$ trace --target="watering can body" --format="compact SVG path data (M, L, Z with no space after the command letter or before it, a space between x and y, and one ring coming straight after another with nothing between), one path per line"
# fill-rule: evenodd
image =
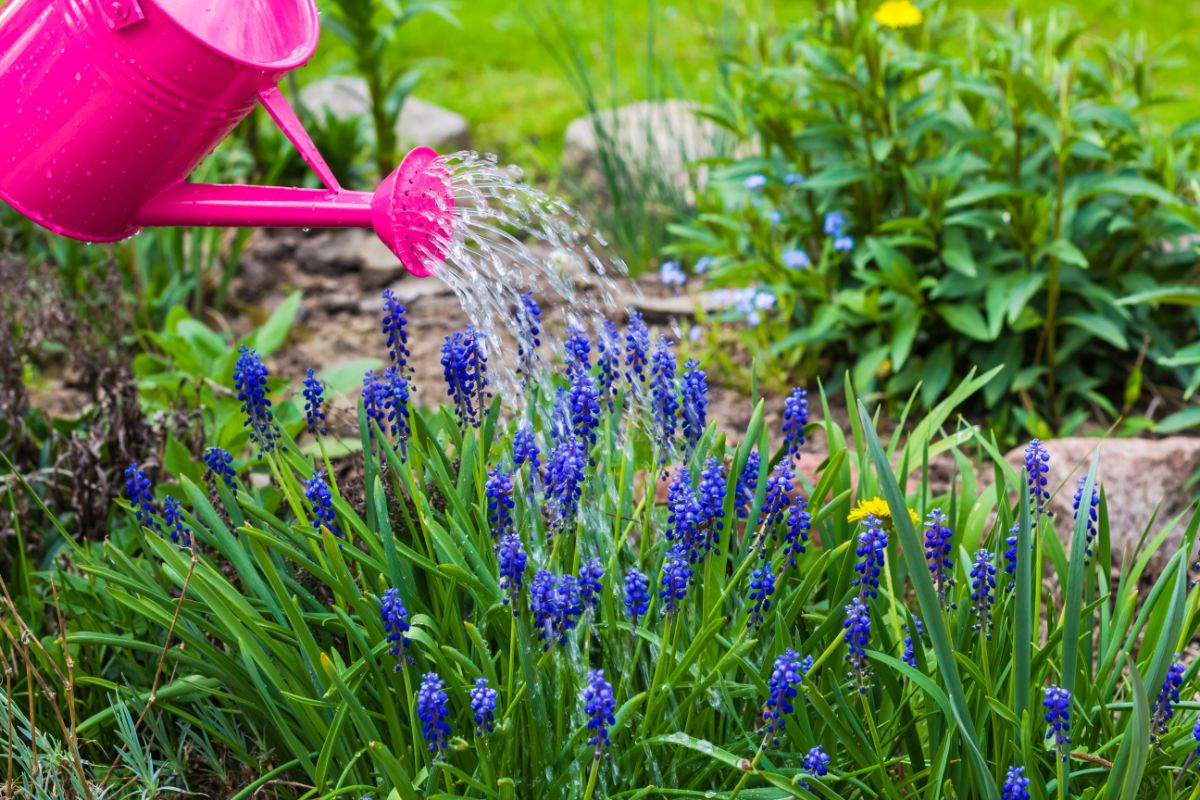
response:
M419 147L375 193L347 192L339 185L276 86L282 75L308 61L318 44L319 18L313 0L11 0L0 12L0 199L53 232L86 241L108 242L126 238L145 225L269 225L374 227L400 257L398 222L413 205L443 213L453 204L444 175L428 175L437 154ZM325 189L217 186L185 183L184 178L261 102L319 176ZM421 259L401 259L410 271L427 274L428 256L439 255L438 243L424 241ZM405 199L404 192L420 190L426 196ZM444 217L438 234L449 232Z

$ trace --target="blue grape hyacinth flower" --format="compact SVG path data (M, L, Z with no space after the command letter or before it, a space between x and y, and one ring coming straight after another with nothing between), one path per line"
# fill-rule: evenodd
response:
M586 373L590 371L590 356L591 346L590 341L585 331L577 325L572 324L567 327L565 339L563 345L563 357L567 378L572 378L581 372Z
M984 547L975 553L973 565L970 572L971 586L972 613L975 618L970 630L984 633L986 639L991 639L992 617L992 608L994 597L996 569L993 562L993 555Z
M691 485L690 476L686 468L677 469L668 488L668 529L665 535L674 545L685 549L691 563L701 560L708 549L706 533L702 529L702 510L696 494Z
M609 726L615 724L615 715L616 705L611 684L605 678L603 669L588 671L585 678L585 684L580 696L588 719L587 728L590 734L587 743L595 748L595 758L599 759L611 742L608 731Z
M219 447L211 447L204 451L203 457L206 467L205 479L211 482L221 481L231 490L235 488L235 480L236 474L232 466L233 460L231 454Z
M532 377L534 365L538 360L537 349L542 345L540 340L542 311L531 292L526 292L521 295L517 308L518 330L518 374L527 379Z
M668 551L663 567L659 596L663 603L662 615L667 616L675 613L681 609L681 603L685 598L693 576L687 547L677 543Z
M1015 586L1015 575L1018 557L1018 547L1020 523L1016 523L1009 530L1009 534L1005 539L1006 548L1004 554L1004 562L1005 572L1009 577L1009 582L1006 588L1007 591L1012 591Z
M806 392L803 388L797 387L792 389L785 402L785 407L783 417L784 450L787 458L794 458L799 452L800 447L805 444L804 426L808 423L809 415L809 406Z
M470 703L476 728L477 735L482 736L489 734L492 730L497 703L498 694L497 690L490 688L487 678L477 678L474 687L469 691Z
M447 393L455 406L457 416L462 427L479 427L482 423L490 396L488 391L487 360L481 334L472 326L468 325L465 330L456 332L446 337L443 345L441 362L447 387Z
M501 538L508 532L512 525L512 512L515 506L512 496L513 492L512 473L496 467L489 471L485 486L485 494L492 535L497 538Z
M505 594L504 603L512 605L514 617L518 614L518 601L523 585L523 577L527 564L527 556L521 540L518 535L510 533L502 537L497 545L496 550L499 565L500 585Z
M386 641L390 644L389 653L403 663L405 659L404 648L408 646L409 640L407 634L411 627L408 618L408 612L396 588L386 590L381 601L381 620L384 626ZM394 669L400 669L399 662Z
M700 511L700 524L707 532L708 550L714 550L719 544L724 522L724 508L727 480L725 466L715 457L709 457L702 468L697 489L697 499Z
M821 745L812 748L806 753L802 765L803 770L809 775L815 777L824 777L828 775L828 765L831 760L830 756L826 753ZM808 782L802 779L797 782L804 788L810 788Z
M1024 459L1030 498L1030 505L1033 511L1035 526L1038 517L1044 514L1048 515L1046 505L1050 498L1050 493L1048 489L1048 478L1050 455L1040 440L1034 437L1029 443L1024 453Z
M280 438L280 428L273 418L267 380L269 373L257 351L243 344L239 349L234 371L234 380L237 397L242 404L242 412L245 418L243 426L250 430L251 439L259 448L261 454L273 452Z
M641 383L645 383L650 346L649 331L640 312L635 311L630 314L625 333L625 352L626 378L632 383L635 379Z
M677 363L671 340L660 334L651 358L651 370L652 412L656 432L664 451L669 451L675 435L679 402L676 381Z
M599 558L593 558L581 563L578 579L579 593L581 602L584 608L590 607L598 613L602 589L602 580L605 573Z
M747 518L756 494L761 460L758 450L752 450L747 456L743 469L738 478L735 490L735 502L738 517L743 519Z
M1179 690L1182 686L1186 667L1180 659L1182 655L1177 653L1169 668L1153 708L1151 719L1151 740L1157 746L1161 746L1161 737L1166 735L1175 712L1175 706L1180 700Z
M162 511L163 523L173 543L178 546L185 548L191 548L191 532L183 518L182 508L174 496L168 495L164 500Z
M631 567L626 574L624 581L623 603L626 614L631 619L631 628L636 628L638 619L647 613L649 606L648 580L647 576L635 567Z
M588 370L582 369L574 373L567 395L570 410L571 426L576 437L590 445L595 444L600 417L600 397L594 380Z
M614 399L618 391L617 382L621 370L622 348L621 337L616 325L611 320L605 319L602 323L596 346L597 352L596 364L598 369L597 382L601 400L606 403L610 411L613 409Z
M949 592L954 583L953 574L953 562L951 558L953 533L947 524L944 513L940 508L930 511L924 524L925 532L924 546L926 559L941 606L946 607Z
M684 366L681 382L682 435L689 451L695 448L707 425L708 394L707 373L700 369L700 363L694 359L688 359Z
M859 535L856 553L859 559L854 568L857 574L851 585L859 587L859 598L864 599L877 596L879 585L879 578L886 554L888 539L884 526L875 515L869 515L865 518L863 529Z
M1030 794L1027 788L1031 779L1025 776L1023 767L1010 766L1007 770L1001 793L1001 800L1030 800Z
M1090 499L1086 506L1086 511L1082 509L1083 504L1083 494L1087 480L1087 475L1080 477L1073 499L1074 519L1077 521L1081 513L1086 513L1085 526L1085 558L1090 559L1092 555L1092 548L1097 533L1098 513L1100 497L1097 486L1093 485Z
M444 689L446 684L434 671L423 675L416 702L418 715L422 723L422 731L430 751L440 755L447 743L452 730L447 721L448 713L448 697Z
M764 492L764 497L761 514L763 524L766 531L774 530L784 520L787 510L791 504L791 493L793 489L794 474L791 463L787 458L778 462L768 477Z
M305 413L307 430L313 435L322 436L326 434L326 415L324 409L324 387L321 381L315 377L315 369L309 368L306 373L306 377L303 382L303 397L305 401L304 409Z
M313 513L312 522L313 527L319 530L323 527L328 529L334 536L341 538L342 534L337 522L332 503L332 496L323 472L318 469L305 484L305 496L312 508Z
M784 541L783 554L787 557L789 566L796 566L796 556L805 552L809 532L811 528L811 515L807 509L807 503L803 497L797 496L792 499L788 509L784 531Z
M748 627L754 628L761 625L766 611L770 610L771 602L771 596L775 590L775 576L772 571L770 561L766 559L760 568L755 569L751 576L749 598L752 605L747 621Z
M779 732L785 726L784 716L793 712L794 708L792 701L798 694L798 689L805 673L800 654L788 647L784 653L776 657L768 681L768 697L763 710L763 728L765 735L762 745L764 749L768 744L778 742Z
M1066 761L1069 757L1070 733L1070 717L1071 695L1067 690L1056 686L1051 686L1044 689L1044 696L1043 705L1046 710L1044 718L1048 726L1046 738L1054 738L1054 746L1062 760Z
M870 673L866 651L866 645L870 642L871 625L869 609L861 597L855 596L845 608L846 618L843 625L843 640L847 647L846 660L850 668L847 677L853 687L861 693L865 693L869 685Z
M381 330L386 339L391 364L401 374L405 374L409 368L408 361L409 357L406 310L396 297L391 288L383 290L382 297L384 302L381 323Z
M905 628L906 634L904 642L906 647L901 659L910 666L916 668L918 665L916 654L917 645L922 641L920 637L924 634L923 625L919 617L913 616L913 624L915 628L915 636L912 630L907 624Z
M125 495L134 511L136 520L140 526L158 529L159 525L155 517L157 513L157 507L151 488L152 484L144 471L135 463L130 463L124 473L126 479L125 486Z
M563 531L574 522L582 494L582 486L588 461L584 447L574 435L566 435L549 455L545 477L547 510L550 516L552 531Z
M541 474L540 451L536 443L534 431L530 424L524 422L515 432L513 440L513 459L514 467L519 468L528 463L530 467L531 476L537 479Z

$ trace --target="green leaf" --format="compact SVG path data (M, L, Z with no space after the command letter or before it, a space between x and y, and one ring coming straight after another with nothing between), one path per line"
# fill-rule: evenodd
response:
M1108 318L1095 313L1080 313L1062 317L1061 323L1078 327L1106 341L1121 350L1127 350L1129 345L1120 327Z
M1200 426L1200 406L1194 406L1169 415L1154 425L1155 433L1170 434L1179 432L1193 427Z
M978 341L992 341L992 337L983 316L977 308L971 305L942 303L935 308L946 322L954 329Z
M1086 256L1073 242L1060 238L1046 246L1041 253L1043 255L1057 257L1060 262L1073 265L1086 270L1090 265Z
M975 278L978 273L965 233L960 228L952 227L945 230L942 254L942 259L948 267L969 277Z
M295 291L278 306L268 319L251 337L252 347L258 350L260 355L267 356L278 350L285 341L298 311L302 296L300 291Z
M1195 306L1200 306L1200 287L1192 286L1170 286L1142 292L1127 296L1116 301L1117 305L1129 305L1149 303L1156 304Z

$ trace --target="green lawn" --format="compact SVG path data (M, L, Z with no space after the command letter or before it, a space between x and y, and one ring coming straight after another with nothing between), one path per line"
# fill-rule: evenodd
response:
M429 59L434 62L417 93L469 117L477 146L539 170L549 171L556 159L566 124L584 109L578 95L538 34L549 27L546 7L558 7L604 98L613 84L607 65L611 42L618 57L618 95L623 101L647 96L647 36L651 4L648 0L612 0L616 21L609 36L608 0L463 0L455 10L462 26L456 28L436 17L424 17L403 30L396 50L406 58ZM655 53L667 66L678 93L703 97L715 83L714 42L720 31L737 32L744 26L725 9L730 0L682 0L656 3ZM1176 57L1188 63L1162 78L1163 86L1192 95L1192 66L1200 64L1200 18L1184 3L1149 0L1078 0L1062 8L1073 8L1092 36L1145 31L1151 47L1177 39ZM782 1L765 5L778 24L786 23L786 16L808 13L812 3ZM1001 19L1010 5L999 0L966 0L968 6ZM326 69L338 58L336 39L326 35L315 71ZM1190 117L1192 109L1181 102L1163 110L1163 118L1172 121ZM1042 14L1048 5L1040 0L1021 0L1016 5L1025 13ZM753 1L756 19L763 6Z

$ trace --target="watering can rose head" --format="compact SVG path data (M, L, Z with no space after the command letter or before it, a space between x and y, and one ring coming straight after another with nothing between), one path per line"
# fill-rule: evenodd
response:
M237 0L205 4L176 0L122 0L112 3L47 3L37 0L11 0L0 16L0 117L9 123L0 128L0 198L28 217L57 233L90 242L119 241L146 226L372 227L412 274L427 275L446 256L453 233L453 197L449 170L430 148L416 148L374 193L343 190L276 84L285 74L313 56L320 24L314 0ZM324 189L194 184L184 179L260 102L324 184Z

